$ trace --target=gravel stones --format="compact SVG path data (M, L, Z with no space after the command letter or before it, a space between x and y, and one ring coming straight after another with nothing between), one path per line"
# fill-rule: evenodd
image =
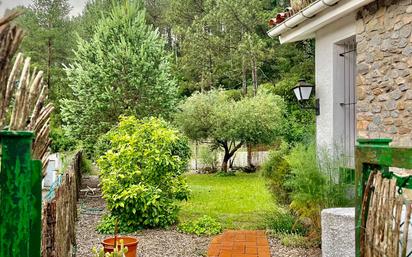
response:
M278 239L274 238L269 238L269 242L271 251L271 256L274 257L321 257L321 250L318 248L311 248L309 249L303 248L287 247L281 244L281 243Z

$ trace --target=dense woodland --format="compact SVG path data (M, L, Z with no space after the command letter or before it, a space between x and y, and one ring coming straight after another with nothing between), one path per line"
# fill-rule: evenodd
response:
M214 89L224 89L235 98L253 97L261 87L285 98L289 126L284 126L283 135L288 142L301 141L309 134L307 124L313 123L314 114L300 111L290 90L300 77L313 83L314 65L314 46L312 41L281 45L278 41L267 36L268 20L286 7L287 3L270 0L143 0L128 1L120 0L90 0L80 16L70 17L71 7L68 0L33 0L31 6L15 8L22 12L17 22L25 29L26 36L23 42L21 51L30 56L34 65L45 72L45 80L50 92L50 99L56 107L52 122L53 151L66 150L80 145L86 149L94 147L100 134L107 132L118 120L118 115L134 115L138 117L157 116L172 119L179 102L197 92L204 92ZM142 11L130 15L133 19L117 19L111 12L112 6L118 4L137 4Z

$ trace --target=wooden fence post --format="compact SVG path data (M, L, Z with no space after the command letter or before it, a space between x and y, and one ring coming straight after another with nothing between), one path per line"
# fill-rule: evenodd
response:
M31 160L32 141L35 135L31 132L0 131L0 137L2 148L0 179L0 257L40 257L41 221L41 162Z

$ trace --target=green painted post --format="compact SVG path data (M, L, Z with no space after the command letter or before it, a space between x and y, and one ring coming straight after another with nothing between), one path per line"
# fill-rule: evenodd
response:
M369 175L371 171L370 166L366 163L362 163L362 161L358 159L358 156L356 156L356 165L355 184L356 188L355 201L355 213L356 229L355 233L356 257L361 257L360 245L361 225L362 219L360 216L362 206L361 206L363 198L365 183L367 182ZM382 138L380 139L358 139L356 148L368 147L375 148L389 148L389 145L392 140L390 139ZM388 171L388 167L379 166L380 172Z
M38 161L31 161L31 147L34 134L29 132L0 131L0 137L2 148L0 179L0 257L36 257L40 256L40 235L39 230L41 226L41 217L40 213L41 201L41 171L40 173L41 166ZM31 235L32 231L35 234Z
M29 253L30 257L41 257L41 229L42 225L41 221L42 199L42 190L41 186L42 178L42 162L39 160L32 160L32 181L31 179L32 206L30 224L30 246Z

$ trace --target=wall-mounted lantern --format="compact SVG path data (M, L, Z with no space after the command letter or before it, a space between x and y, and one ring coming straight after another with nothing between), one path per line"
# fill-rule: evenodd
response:
M306 82L305 80L301 79L296 86L292 89L298 101L301 108L304 109L314 109L316 113L316 115L320 115L320 110L319 99L315 99L315 106L312 106L309 102L310 97L313 91L313 95L315 92L315 87L312 85Z

